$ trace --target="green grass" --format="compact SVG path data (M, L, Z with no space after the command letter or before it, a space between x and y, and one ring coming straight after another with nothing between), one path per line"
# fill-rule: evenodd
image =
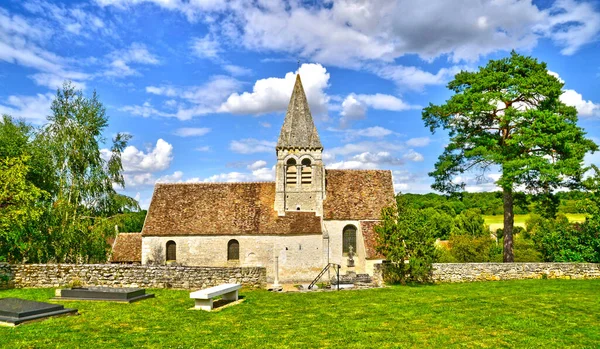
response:
M156 298L131 304L121 304L97 302L63 302L68 306L79 308L80 316L56 318L12 328L0 328L0 348L43 348L47 347L76 348L127 348L136 347L159 348L251 348L274 347L304 348L321 347L347 348L436 347L520 347L552 347L593 348L600 344L600 303L598 299L600 280L520 280L516 281L470 283L412 287L408 286L356 291L305 293L269 293L265 291L242 291L245 302L211 313L187 310L194 305L187 291L155 290ZM47 302L53 295L53 289L0 290L0 297L19 297Z
M503 215L484 215L485 224L489 225L492 232L498 229L503 227ZM525 222L529 219L530 215L526 214L527 215L515 215L514 217L515 225L525 227ZM572 222L584 222L587 214L566 214L567 218Z

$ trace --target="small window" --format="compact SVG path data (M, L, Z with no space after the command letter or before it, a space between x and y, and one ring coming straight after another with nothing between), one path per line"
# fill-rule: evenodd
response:
M230 240L228 243L227 259L230 260L239 260L239 242L236 240Z
M303 187L309 187L311 186L312 178L312 170L311 163L310 159L306 158L302 160L301 181L301 183Z
M343 233L343 254L347 254L349 251L350 246L352 246L352 249L355 254L357 250L356 245L356 235L357 229L354 225L349 225L344 228Z
M176 261L176 243L173 241L168 241L166 244L166 260L169 261Z
M291 158L287 161L286 178L286 183L289 184L295 185L297 182L297 168L295 159Z

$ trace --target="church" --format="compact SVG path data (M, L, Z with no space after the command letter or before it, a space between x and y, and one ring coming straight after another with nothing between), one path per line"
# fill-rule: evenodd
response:
M141 235L141 263L175 263L189 266L240 267L266 267L268 282L273 281L275 273L275 257L278 257L278 273L280 282L304 282L313 280L328 263L341 264L341 272L373 273L373 265L382 260L375 250L376 236L374 228L380 218L381 209L395 202L391 170L326 170L322 159L323 149L299 75L297 76L275 151L277 158L275 182L211 183L180 183L156 184ZM353 256L353 263L348 263L349 251Z

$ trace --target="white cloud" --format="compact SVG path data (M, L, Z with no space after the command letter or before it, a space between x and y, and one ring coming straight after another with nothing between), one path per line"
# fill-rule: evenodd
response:
M340 112L341 118L340 122L343 127L347 126L350 121L355 120L362 119L366 116L367 107L378 110L399 111L420 108L419 106L414 106L406 103L397 97L390 95L377 93L372 95L362 94L351 94L346 97L342 103L342 111Z
M200 58L217 59L221 51L222 51L218 42L212 38L210 34L208 34L201 38L193 38L190 44L193 53Z
M155 146L146 150L146 152L138 149L134 146L127 146L122 153L121 158L122 158L123 168L125 173L141 173L156 172L166 170L170 165L173 158L173 146L162 139L158 139Z
M0 115L7 114L17 118L22 118L35 124L41 124L45 122L47 117L51 112L50 108L54 95L50 93L45 94L38 94L34 96L21 96L11 95L4 101L0 103Z
M407 145L413 147L424 147L430 144L430 140L431 141L429 137L420 137L418 138L412 138L407 141L406 142Z
M139 43L133 43L128 48L114 51L107 55L109 60L107 67L103 74L109 77L117 77L119 78L136 75L140 75L140 73L135 69L131 67L131 64L146 65L156 65L161 63L158 57L148 51L147 47L143 44Z
M235 93L231 94L218 110L222 112L227 112L235 114L261 114L286 111L296 78L296 73L290 72L283 78L269 78L257 80L253 87L252 92L245 92L241 94ZM302 64L299 70L305 92L313 115L326 114L329 98L324 91L328 86L328 82L330 76L326 69L320 64Z
M199 147L195 148L196 151L203 152L207 152L211 150L210 146L201 146L203 147Z
M570 89L565 89L559 99L564 103L577 109L579 115L586 117L593 116L600 116L600 105L588 100L584 100L582 95L574 90Z
M357 67L367 62L390 62L399 57L409 54L416 54L427 61L447 54L452 61L475 61L480 57L500 50L507 51L512 49L525 50L535 47L540 39L549 38L567 55L572 54L585 45L595 40L600 30L600 16L593 3L569 0L555 0L549 8L541 8L530 0L470 1L455 2L439 0L429 1L425 7L421 3L398 0L343 0L319 3L286 2L277 0L256 2L207 0L201 1L155 0L95 0L102 6L113 5L123 9L140 3L151 3L166 9L183 13L191 22L203 17L207 23L212 24L218 15L221 21L211 34L220 35L231 41L238 42L246 48L262 52L281 52L307 58L326 64L348 67Z
M265 167L267 164L267 162L263 160L258 160L251 164L246 167L251 170L256 170Z
M0 60L11 64L15 64L34 69L43 75L35 74L31 76L38 85L46 86L52 88L56 88L56 81L69 79L73 80L82 87L81 80L86 80L90 78L89 75L73 70L68 59L55 54L42 48L41 45L45 44L54 33L53 29L45 24L34 20L25 19L16 15L10 15L8 11L0 8Z
M250 75L252 74L252 70L247 68L235 65L229 64L223 65L223 69L235 76L245 76Z
M274 152L276 144L276 142L273 142L264 140L260 140L249 138L250 139L235 140L230 143L230 150L237 153L244 154L248 154L266 152Z
M172 106L178 106L176 113L165 113L154 110L152 114L166 116L174 116L181 120L188 120L194 117L219 112L219 107L224 100L236 90L240 87L241 83L236 79L226 76L217 75L210 77L206 83L196 86L179 87L170 85L156 86L146 86L146 92L156 95L180 99L187 103L178 103L173 100Z
M145 117L155 116L170 117L175 117L177 114L162 112L156 109L148 102L145 102L141 105L133 105L125 106L119 109L122 111L128 112L134 115Z
M179 128L173 133L176 135L180 137L188 137L201 136L205 135L211 131L211 129L209 128Z

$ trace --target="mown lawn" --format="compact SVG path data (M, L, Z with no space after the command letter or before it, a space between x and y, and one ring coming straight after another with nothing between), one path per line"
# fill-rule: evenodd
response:
M503 215L484 215L485 224L489 225L491 231L495 231L498 229L503 227ZM570 222L584 222L587 214L566 214L566 215ZM530 215L515 215L514 217L515 225L525 227L525 222L529 219Z
M334 347L338 348L445 347L550 347L595 348L600 346L600 280L524 280L518 281L403 287L355 291L274 294L263 291L241 291L246 302L212 313L186 310L194 305L187 291L155 290L156 298L131 304L91 302L62 302L79 310L80 316L57 318L12 328L0 327L0 348L42 348L49 347L72 348L129 348L133 347L170 348L234 347L239 348L286 348ZM0 297L19 297L47 302L53 295L54 289L0 290Z

